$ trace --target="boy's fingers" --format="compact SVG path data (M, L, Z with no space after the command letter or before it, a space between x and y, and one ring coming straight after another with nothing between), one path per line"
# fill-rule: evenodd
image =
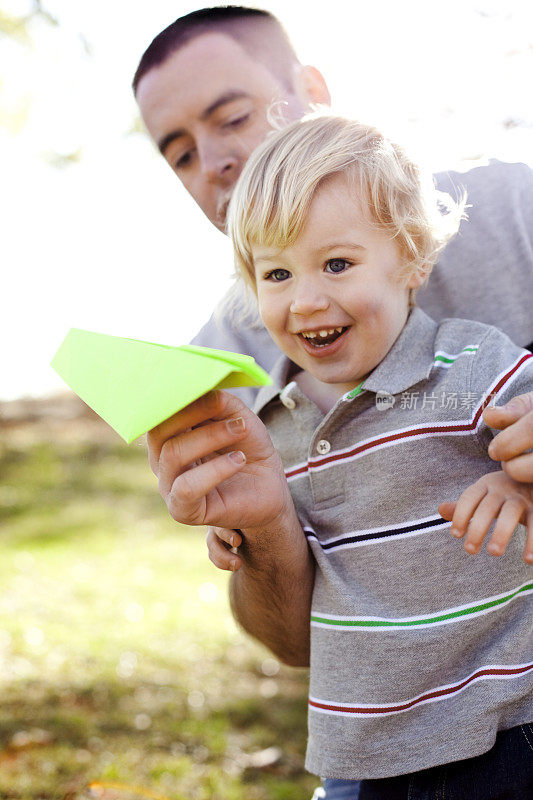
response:
M451 521L457 504L456 502L444 502L439 505L438 510L439 514L447 521Z
M487 492L486 487L476 482L465 490L457 502L453 516L452 525L450 531L455 538L461 538L466 532L471 518L479 504Z
M478 552L487 533L494 520L498 515L506 499L500 495L488 493L481 501L475 511L470 521L466 537L464 543L464 547L467 552L474 553Z
M170 515L177 521L192 524L209 524L210 520L207 505L207 496L220 484L240 471L246 462L246 458L242 451L235 451L217 457L209 461L194 467L179 475L175 480L170 491L165 499ZM215 512L221 510L220 506Z
M524 502L517 498L511 498L504 503L498 516L493 533L487 547L488 552L492 555L499 556L503 554L523 514L525 506Z
M209 557L212 562L217 568L234 572L238 570L242 564L241 557L227 549L226 545L219 535L219 531L225 531L229 535L230 531L218 528L209 528L206 539Z
M239 547L242 542L242 537L236 530L212 526L209 528L214 534L217 539L221 540L230 547Z
M220 422L213 423L196 428L166 440L161 449L158 474L159 478L159 490L163 497L167 496L177 476L185 470L189 465L226 448L234 446L236 441L243 438L246 432L244 420L241 418Z

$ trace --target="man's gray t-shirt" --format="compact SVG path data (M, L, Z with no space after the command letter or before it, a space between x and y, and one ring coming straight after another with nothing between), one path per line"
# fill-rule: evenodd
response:
M464 173L452 172L435 174L436 189L446 192L456 199L466 190L468 205L468 219L462 222L457 236L448 244L434 268L427 285L417 294L417 304L438 322L447 317L462 317L493 325L501 329L519 346L528 347L533 341L533 173L527 165L492 161L487 165L476 167ZM246 303L239 297L237 288L237 300L232 304L223 302L194 339L192 343L251 355L269 372L281 354L256 315L244 310ZM242 398L251 406L256 390L240 390Z

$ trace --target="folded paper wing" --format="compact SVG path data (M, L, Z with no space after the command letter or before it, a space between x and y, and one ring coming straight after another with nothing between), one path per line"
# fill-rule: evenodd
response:
M128 443L162 422L199 397L212 389L267 385L271 381L266 372L249 356L191 345L174 347L107 335L73 328L69 332L50 364L67 384Z

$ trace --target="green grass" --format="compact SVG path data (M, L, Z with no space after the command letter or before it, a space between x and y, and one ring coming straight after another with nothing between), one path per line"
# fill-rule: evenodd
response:
M128 447L105 435L35 437L0 429L0 667L0 797L12 800L157 797L172 800L307 800L318 781L303 770L306 733L306 672L282 668L269 653L240 632L231 619L226 598L227 575L215 569L207 559L203 530L180 527L170 519L160 499L142 445ZM261 765L253 754L274 747L269 763Z

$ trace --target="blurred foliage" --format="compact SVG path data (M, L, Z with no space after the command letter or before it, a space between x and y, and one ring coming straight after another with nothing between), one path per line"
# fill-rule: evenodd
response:
M307 672L282 667L268 652L245 637L232 622L226 598L226 574L216 570L206 558L203 530L180 527L170 519L156 489L142 445L125 446L96 423L87 426L75 421L63 425L53 421L0 428L0 584L0 676L2 699L0 711L0 798L12 800L66 800L156 798L164 800L308 800L317 781L303 770L306 733Z
M32 0L28 4L28 9L26 13L18 15L7 12L2 6L2 0L0 0L0 42L2 37L25 47L31 48L35 45L36 23L43 23L48 26L60 28L60 21L47 10L43 4L42 0ZM27 123L31 112L32 102L32 93L30 88L13 97L8 98L6 82L0 75L0 127L12 135L20 134ZM43 153L41 158L51 166L59 169L63 169L79 162L82 155L82 148L78 147L71 152L65 153L52 150ZM78 39L81 47L85 55L90 56L92 52L91 46L83 34L79 32Z
M44 8L41 0L32 0L29 8L26 14L18 16L9 13L0 7L0 34L26 44L31 44L31 39L30 30L32 22L38 19L54 26L58 26L59 22L49 11Z

